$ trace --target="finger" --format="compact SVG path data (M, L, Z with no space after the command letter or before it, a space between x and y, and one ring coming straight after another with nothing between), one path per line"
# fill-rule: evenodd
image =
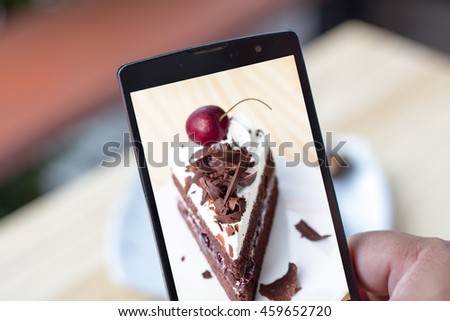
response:
M390 295L402 276L415 261L417 257L419 243L421 238L401 233L384 231L386 232L369 232L352 236L349 240L349 246L357 278L360 285L366 292L369 298L389 298Z
M360 288L359 292L360 294L360 300L363 301L385 301L389 300L389 297L383 296L382 297L374 294L365 290L364 288Z

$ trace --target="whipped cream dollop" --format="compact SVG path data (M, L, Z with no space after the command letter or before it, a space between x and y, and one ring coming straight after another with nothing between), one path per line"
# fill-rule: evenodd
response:
M205 190L195 183L190 183L194 177L194 172L185 170L191 166L189 161L193 155L205 147L199 146L194 149L187 147L180 147L178 153L178 158L184 166L176 165L173 160L170 165L172 172L187 193L197 208L197 211L213 235L217 238L233 260L238 259L248 228L250 215L254 207L258 192L259 186L263 177L267 157L269 150L268 144L265 144L266 137L261 130L255 129L250 118L244 114L237 114L231 118L228 133L226 138L218 143L219 145L223 144L236 145L245 148L251 156L251 160L254 164L250 167L245 168L245 176L252 176L251 183L245 186L237 184L233 197L245 200L244 210L227 223L218 221L216 210L214 203L205 201L203 191ZM242 207L242 203L237 205Z

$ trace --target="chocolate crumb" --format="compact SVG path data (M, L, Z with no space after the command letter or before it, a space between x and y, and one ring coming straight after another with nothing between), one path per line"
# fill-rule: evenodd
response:
M272 301L290 301L295 294L302 288L298 286L297 266L293 263L289 263L288 270L286 274L282 277L269 284L260 284L260 288L259 290L260 294L266 297Z
M234 230L233 226L229 225L225 228L225 230L227 234L227 236L231 236L235 234L235 230Z
M203 272L202 275L204 279L208 279L212 278L212 275L210 271L207 270Z
M186 261L185 260L185 256L182 256L181 259L182 262Z
M308 225L304 220L300 220L300 222L299 223L295 225L295 227L301 234L301 235L309 240L314 241L318 241L329 237L332 235L321 235Z

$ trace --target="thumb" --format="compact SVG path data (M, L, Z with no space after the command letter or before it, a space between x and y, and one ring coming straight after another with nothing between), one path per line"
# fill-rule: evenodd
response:
M350 251L355 269L356 275L360 285L369 298L399 300L427 300L434 299L445 300L450 299L450 282L448 278L450 274L450 248L449 243L439 239L418 237L402 233L384 231L386 232L372 232L354 235L349 240Z

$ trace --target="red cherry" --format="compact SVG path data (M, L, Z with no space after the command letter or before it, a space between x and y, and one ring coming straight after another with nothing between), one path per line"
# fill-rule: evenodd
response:
M186 131L190 139L196 143L203 145L220 141L226 137L229 125L229 119L222 108L214 105L207 105L197 109L188 117L186 124Z
M245 98L235 104L226 112L220 107L213 105L209 105L198 108L188 117L186 124L186 131L190 139L196 143L204 146L205 145L218 142L226 137L229 126L229 122L228 113L241 103L252 100L261 103L271 110L272 109L268 104L261 100L256 98Z

